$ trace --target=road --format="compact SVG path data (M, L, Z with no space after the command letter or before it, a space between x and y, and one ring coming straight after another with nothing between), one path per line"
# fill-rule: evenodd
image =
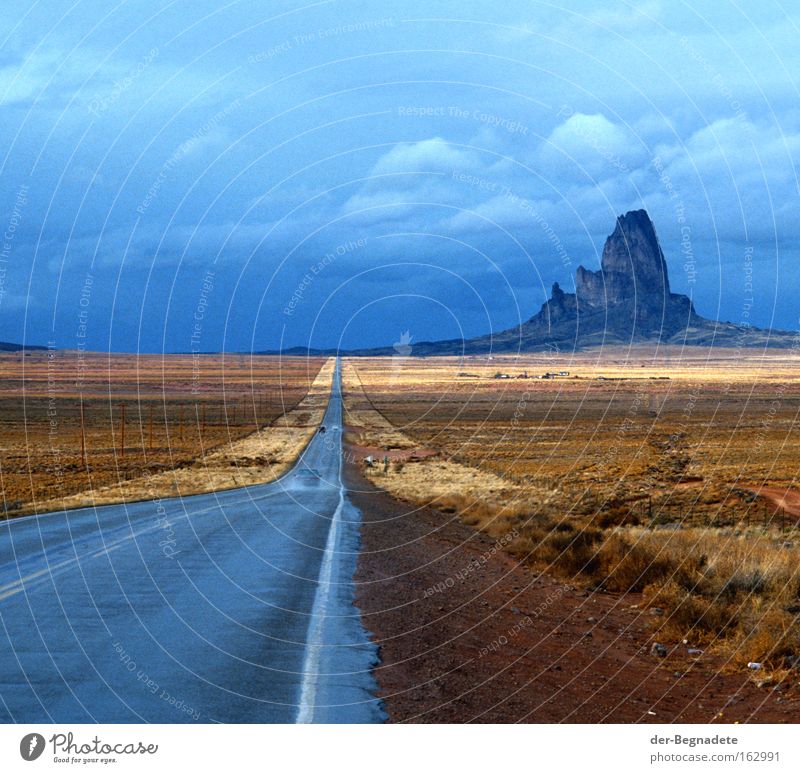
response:
M275 483L205 495L52 513L6 521L0 530L0 722L370 722L384 719L370 670L377 659L354 606L352 580L359 544L359 513L349 502L342 484L342 408L339 365L324 422L329 431L315 435L294 470Z

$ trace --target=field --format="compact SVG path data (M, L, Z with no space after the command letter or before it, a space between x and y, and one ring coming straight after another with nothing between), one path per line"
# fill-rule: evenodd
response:
M529 356L513 358L349 360L344 371L353 444L376 459L366 476L398 498L435 507L496 538L507 538L508 549L524 563L589 588L638 593L653 611L653 630L660 638L685 639L721 651L732 668L756 661L777 670L793 665L800 654L800 567L796 560L800 495L794 491L800 466L797 417L800 410L800 359L792 352L751 352L663 349L656 353L636 349L562 356Z
M0 512L7 517L65 507L201 492L268 480L285 470L309 436L327 400L332 364L325 365L325 359L175 355L163 356L84 353L71 351L0 354L0 480L3 496ZM317 386L308 392L319 375Z

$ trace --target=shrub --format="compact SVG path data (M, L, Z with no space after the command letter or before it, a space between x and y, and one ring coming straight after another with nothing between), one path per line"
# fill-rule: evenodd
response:
M758 604L740 624L734 655L734 659L741 664L751 661L766 663L776 666L781 665L786 658L795 658L800 652L800 624L795 616L777 608L760 609Z
M674 571L674 564L667 556L661 555L652 546L640 541L630 541L617 533L612 533L603 544L599 554L599 565L604 587L613 591L640 591L647 585L659 580L667 580Z

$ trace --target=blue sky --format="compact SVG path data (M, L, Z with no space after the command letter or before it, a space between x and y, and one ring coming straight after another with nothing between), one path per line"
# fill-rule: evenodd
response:
M258 350L287 345L360 346L392 344L408 329L413 341L474 335L514 325L539 310L555 280L569 290L579 263L594 269L617 214L644 206L654 219L667 259L674 291L689 293L704 316L739 322L752 289L752 323L797 329L800 129L800 10L790 3L662 2L222 2L65 2L6 2L0 29L0 100L2 104L0 180L5 238L0 266L0 340L131 351Z

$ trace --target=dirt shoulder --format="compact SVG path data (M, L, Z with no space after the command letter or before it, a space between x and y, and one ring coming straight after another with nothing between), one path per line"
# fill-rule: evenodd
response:
M143 476L57 499L37 503L38 512L59 509L67 509L198 494L271 482L290 469L321 423L329 398L335 361L332 357L322 367L306 395L294 409L281 416L270 425L241 439L230 442L206 454L202 452L192 465Z
M363 515L362 546L356 578L357 600L365 624L380 648L381 661L375 672L391 722L690 722L795 722L800 714L800 694L796 685L769 683L759 687L754 676L726 672L719 657L689 654L690 645L670 644L665 659L650 654L651 636L648 613L638 608L639 596L582 591L520 565L503 551L502 544L433 509L410 507L371 485L354 465L347 465L346 476L351 498ZM360 459L361 451L350 447L350 452Z

